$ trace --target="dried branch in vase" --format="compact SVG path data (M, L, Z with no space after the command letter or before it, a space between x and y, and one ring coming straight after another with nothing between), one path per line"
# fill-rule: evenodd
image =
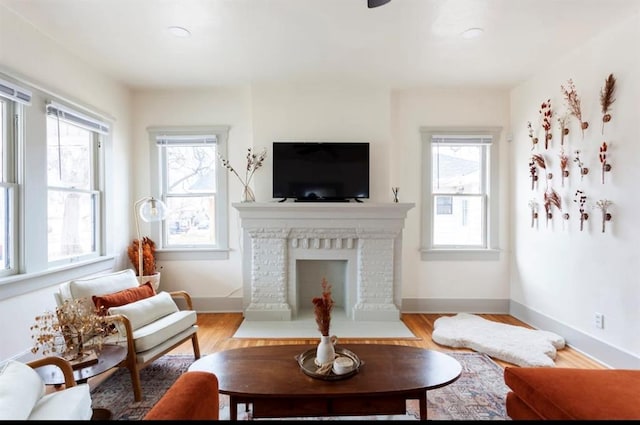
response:
M531 150L532 150L536 147L538 142L538 138L536 136L535 138L534 131L532 125L530 121L529 120L527 126L529 134L529 138L530 138L532 143L532 147Z
M569 177L569 172L568 167L569 157L563 152L561 152L559 156L560 158L561 180L561 186L564 187L565 178Z
M563 147L564 143L565 136L569 134L569 130L568 126L570 114L566 112L560 116L557 120L559 125L561 138L560 143Z
M576 117L579 122L582 133L582 137L584 138L584 130L588 128L588 122L584 122L582 116L581 103L580 98L576 91L575 86L572 79L568 79L567 87L561 85L561 90L566 100L568 109L572 115Z
M583 227L584 223L588 218L588 213L585 212L585 206L587 198L583 191L579 190L577 190L575 196L574 202L578 203L579 205L580 219L580 231L583 231Z
M584 166L584 164L580 158L580 150L576 150L575 153L575 157L573 161L578 165L580 172L581 179L583 179L584 175L588 174L589 170L588 168Z
M606 142L603 142L599 149L599 158L601 165L601 181L603 185L605 181L605 172L609 172L610 171L612 167L611 166L607 161L607 150L608 146Z
M538 218L538 210L539 206L537 200L533 199L529 201L529 206L531 210L531 228L535 227L535 224Z
M559 195L552 189L544 193L544 205L546 213L546 223L548 227L548 222L552 217L552 207L554 206L560 210L561 210L561 200Z
M612 117L610 113L611 105L615 102L615 98L614 98L616 86L615 87L616 80L612 73L605 80L605 84L601 92L600 96L601 108L603 116L602 119L602 133L604 136L604 125L610 121Z
M542 103L539 112L541 117L542 127L544 129L545 137L545 149L548 149L548 141L552 138L551 125L553 112L551 106L551 101L549 98L547 101Z
M331 316L332 309L335 303L331 295L331 286L326 279L323 277L321 285L322 289L322 295L319 297L315 297L311 300L314 306L314 313L316 322L319 330L322 336L329 336Z
M610 221L612 219L612 215L608 212L608 209L612 202L608 200L604 199L603 200L599 200L596 202L596 206L600 209L602 214L601 231L603 234L605 231L605 225L606 221Z

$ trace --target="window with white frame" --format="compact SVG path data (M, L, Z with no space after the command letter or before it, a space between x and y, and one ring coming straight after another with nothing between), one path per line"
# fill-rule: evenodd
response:
M64 263L98 256L100 244L101 214L100 202L102 197L99 182L101 158L100 151L103 136L108 135L109 125L73 109L51 101L47 106L47 172L48 192L47 209L48 231L48 262L53 263Z
M18 273L20 264L19 254L18 221L19 202L18 165L17 159L20 153L20 145L23 135L24 108L31 104L31 91L0 78L0 218L2 224L0 228L0 277L13 275Z
M222 252L221 256L209 255L208 259L227 258L228 239L227 232L227 219L226 170L219 165L218 153L226 157L226 142L229 128L225 126L214 126L210 127L182 127L150 128L149 132L152 144L152 157L159 166L154 174L159 182L160 198L166 204L168 211L167 218L162 222L158 248L165 251L165 258L172 253L183 251Z
M498 145L501 129L492 127L482 128L442 128L422 127L421 132L423 148L422 165L423 208L422 213L422 260L470 259L496 259L498 254L497 194L498 190Z

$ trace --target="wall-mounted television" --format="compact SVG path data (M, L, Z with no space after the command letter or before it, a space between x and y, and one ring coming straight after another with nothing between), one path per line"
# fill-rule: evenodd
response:
M273 198L292 199L296 201L348 201L352 199L358 201L369 198L370 159L368 142L273 142L272 158L273 170Z

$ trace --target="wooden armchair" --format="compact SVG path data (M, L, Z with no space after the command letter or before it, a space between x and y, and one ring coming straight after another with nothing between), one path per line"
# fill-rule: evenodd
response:
M130 302L134 295L143 290L131 269L85 279L76 280L63 284L56 295L56 299L59 305L67 299L79 299L83 298L97 302L101 300L111 306L107 310L108 320L116 326L117 334L111 342L127 346L127 357L119 366L128 368L131 375L135 401L142 401L142 391L140 377L140 370L182 343L190 339L192 343L195 359L201 358L197 334L197 315L193 308L190 295L186 291L166 292L162 291L156 294ZM182 299L187 309L180 310L174 299ZM118 300L130 301L122 304Z

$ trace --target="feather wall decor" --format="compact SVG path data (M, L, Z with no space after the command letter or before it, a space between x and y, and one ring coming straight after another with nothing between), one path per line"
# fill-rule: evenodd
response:
M616 80L612 73L605 80L605 84L600 94L601 109L603 114L602 119L602 133L604 136L604 125L609 122L612 118L610 112L611 106L615 101Z

